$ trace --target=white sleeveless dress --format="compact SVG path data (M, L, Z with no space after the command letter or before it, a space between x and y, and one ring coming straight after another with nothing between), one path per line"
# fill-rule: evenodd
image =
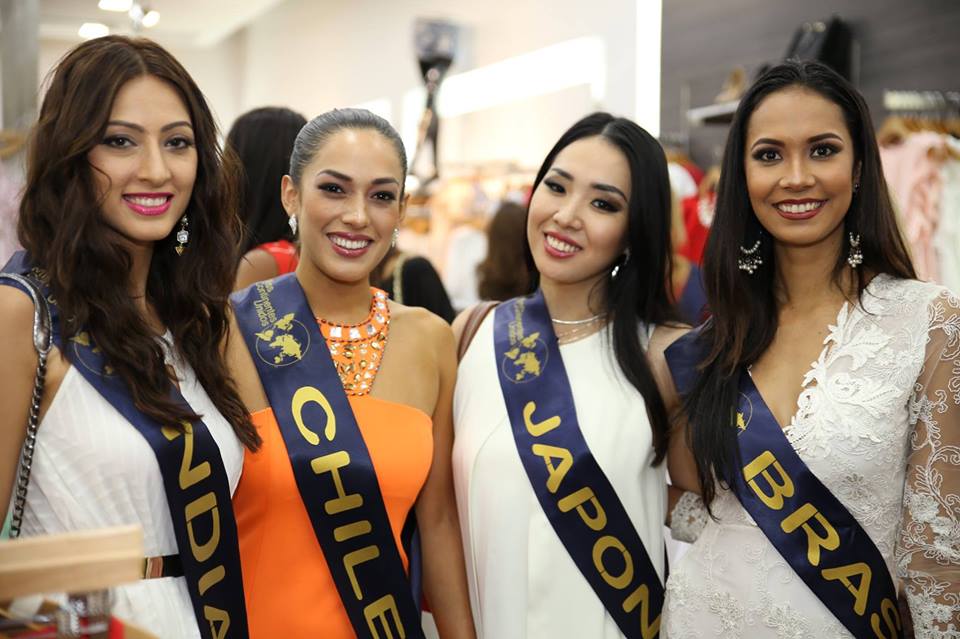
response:
M145 556L177 554L177 545L159 466L152 448L136 429L71 365L39 427L21 534L23 537L132 524L143 526ZM200 636L184 577L144 580L112 589L111 596L113 615L133 623L165 639L182 639ZM221 416L197 380L191 367L166 348L167 363L175 369L183 396L204 420L220 450L232 495L242 470L243 448L227 421Z
M861 307L845 305L826 338L824 349L805 377L796 413L784 432L805 463L860 523L884 558L891 575L905 587L917 639L960 639L960 299L942 287L922 282L878 276L869 284ZM661 635L664 639L748 638L753 639L848 639L851 635L783 559L729 490L720 490L712 508L719 521L709 520L696 542L673 568L668 583Z
M493 349L493 311L480 326L459 367L454 400L455 435L453 467L471 599L478 637L485 639L560 639L567 638L620 639L623 635L565 549L542 510L521 463L501 393ZM662 579L664 567L663 523L666 505L665 466L653 467L652 431L642 396L624 377L617 364L608 338L603 331L582 340L559 347L571 385L578 419L587 444L616 491Z

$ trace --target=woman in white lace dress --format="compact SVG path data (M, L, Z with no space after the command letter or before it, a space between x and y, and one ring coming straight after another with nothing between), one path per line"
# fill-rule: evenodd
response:
M244 635L244 604L230 497L240 478L244 444L253 447L260 441L228 376L219 350L227 332L226 306L234 275L237 226L234 203L235 185L221 163L215 121L195 83L171 54L149 40L110 36L81 43L61 60L50 82L32 139L18 229L26 254L16 254L4 271L34 276L46 285L54 305L55 345L49 355L21 531L24 537L126 525L142 526L149 568L141 581L120 586L111 593L112 613L161 637L175 639L216 636L225 614L230 614L230 636ZM4 389L0 420L0 503L6 506L18 464L38 361L32 337L34 304L22 290L0 285L0 385Z
M882 173L866 103L848 83L822 64L789 62L771 69L747 91L735 116L725 154L714 230L706 252L705 279L713 321L676 342L667 353L675 382L683 395L691 454L696 459L703 498L713 513L693 546L673 570L668 582L662 635L670 639L720 637L778 638L905 637L892 603L876 616L855 605L885 582L905 593L917 638L960 638L960 298L942 287L917 280L899 234ZM811 523L802 531L785 520L768 538L752 505L742 434L764 421L849 513L853 527L865 531L867 539L830 538L825 524ZM805 567L848 552L852 546L876 548L871 582L859 564L841 580L826 570L821 582L801 579ZM798 534L809 554L780 554L790 534ZM786 475L781 467L763 492L793 498L775 485Z

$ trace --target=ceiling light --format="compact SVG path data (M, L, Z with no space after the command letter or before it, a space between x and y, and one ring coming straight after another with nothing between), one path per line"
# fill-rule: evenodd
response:
M79 36L85 39L91 39L109 35L109 28L107 25L100 23L83 23L77 32Z
M151 28L155 26L159 22L160 18L159 12L155 10L151 10L144 15L142 19L142 25L147 28Z
M101 10L117 12L128 12L132 5L132 0L99 0L98 6Z

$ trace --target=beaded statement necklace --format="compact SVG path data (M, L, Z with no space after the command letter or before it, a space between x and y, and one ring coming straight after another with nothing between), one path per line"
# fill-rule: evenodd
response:
M390 316L386 292L371 286L372 299L369 315L362 323L352 325L331 323L321 318L316 318L321 332L325 340L347 396L360 396L369 394L380 366L389 331Z

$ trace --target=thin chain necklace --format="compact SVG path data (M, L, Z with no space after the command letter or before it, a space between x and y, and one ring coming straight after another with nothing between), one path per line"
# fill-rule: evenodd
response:
M588 321L580 321L574 324L566 324L573 327L562 334L557 334L558 344L563 345L578 341L594 334L603 328L606 324L605 320L606 316L605 313L592 318Z
M551 319L552 323L563 326L580 326L587 325L600 320L606 317L606 313L601 313L588 318L579 320L565 320L553 318Z

